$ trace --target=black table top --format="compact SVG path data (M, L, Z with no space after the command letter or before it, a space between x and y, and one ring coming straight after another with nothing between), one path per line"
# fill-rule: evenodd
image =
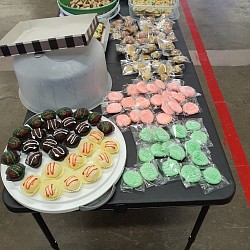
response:
M202 117L204 124L208 131L214 147L210 148L212 159L222 173L231 184L228 186L207 195L204 194L199 186L186 189L180 181L171 182L159 187L152 187L143 192L139 192L125 193L120 190L120 180L117 184L117 188L111 200L102 207L102 209L113 209L119 206L129 208L155 207L174 206L205 205L221 205L230 202L234 195L236 187L226 158L214 124L193 65L191 62L190 64L186 64L186 68L183 80L189 85L195 88L202 96L198 98L199 104L202 110L202 113L191 117ZM121 90L123 84L130 82L132 78L131 76L122 76L121 72L120 61L124 57L117 54L115 48L115 41L110 40L106 52L106 56L107 66L112 78L113 83L112 90ZM127 146L127 157L126 166L133 166L136 162L137 158L136 151L136 146L130 131L128 131L123 133ZM5 189L3 191L3 200L5 204L10 211L20 213L33 211L24 207L15 201ZM190 58L187 48L178 23L175 23L174 30L178 40L176 43L176 47L181 49L182 53ZM126 1L121 1L121 15L128 15L128 7ZM25 120L26 120L34 114L28 110ZM101 111L99 106L94 111Z

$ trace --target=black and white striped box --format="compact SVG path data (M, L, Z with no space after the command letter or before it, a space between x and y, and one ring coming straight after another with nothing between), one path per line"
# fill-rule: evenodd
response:
M97 14L87 14L85 15L79 15L32 20L20 22L0 40L0 57L14 56L15 55L26 54L49 51L53 50L84 46L88 45L93 36L98 24Z

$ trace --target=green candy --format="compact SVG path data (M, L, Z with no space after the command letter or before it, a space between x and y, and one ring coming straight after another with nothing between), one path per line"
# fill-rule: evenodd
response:
M163 157L167 155L168 154L168 150L166 148L165 150L163 146L162 148L162 144L158 143L154 143L156 144L153 144L150 148L151 153L156 157Z
M148 181L155 181L159 175L159 173L155 166L153 165L155 164L149 163L145 163L141 166L140 171L140 172L144 179Z
M190 140L185 142L185 147L188 154L191 154L195 151L200 151L201 149L200 145L197 141L193 140Z
M155 141L160 142L164 142L168 141L170 137L166 130L165 130L162 128L154 128L153 130L153 134Z
M181 170L180 174L187 182L191 183L195 183L200 181L201 177L201 171L196 167L192 165L184 165Z
M150 128L143 128L139 134L140 139L144 141L148 142L152 141L153 137L152 133Z
M190 120L191 121L187 121L185 124L185 125L187 129L187 130L192 131L196 131L200 129L201 129L201 125L200 123L196 121Z
M143 183L143 179L139 172L131 170L129 170L124 173L122 178L125 184L129 186L129 187L136 188L140 187Z
M176 160L170 159L166 161L162 164L162 170L165 176L171 177L174 176L178 175L180 171L180 167L179 163Z
M142 148L143 149L140 149L138 154L140 161L145 162L149 162L153 160L154 159L154 155L151 153L150 149L146 149Z
M208 139L207 134L204 132L200 131L196 131L191 134L191 139L198 141L200 143L206 143Z
M169 155L169 146L173 144L176 144L170 140L169 141L162 143L162 147L166 153L166 155L170 156Z
M194 151L191 155L191 159L193 163L199 166L204 166L208 164L209 162L209 161L206 155L201 151Z
M185 157L185 153L184 149L180 146L176 144L173 144L169 146L169 156L174 159L180 161L182 161Z
M176 124L172 126L170 132L171 130L171 134L176 138L182 139L186 137L187 135L187 131L185 127L185 126L178 124Z
M203 176L207 183L214 185L216 185L220 183L222 179L220 172L216 168L212 167L209 167L205 169L202 174L203 174Z

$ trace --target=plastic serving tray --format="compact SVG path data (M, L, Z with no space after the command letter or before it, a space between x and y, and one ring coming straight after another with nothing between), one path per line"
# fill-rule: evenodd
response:
M161 5L148 4L150 3L146 1L138 1L128 0L129 10L129 14L134 18L139 19L141 15L150 15L158 17L162 15L163 14L167 16L169 18L173 20L177 20L179 17L179 9L178 11L179 4L179 0L169 0L168 3L165 3Z
M5 172L8 166L1 164L1 175L4 185L12 197L18 202L24 206L35 211L46 213L64 213L78 210L87 205L97 200L101 197L112 188L116 184L123 172L126 160L126 144L123 136L121 132L117 126L114 123L115 131L107 137L109 137L118 140L120 144L120 151L116 154L113 155L114 159L113 165L109 169L104 169L101 177L95 183L89 184L83 184L82 188L77 192L74 193L62 192L61 196L56 200L52 201L47 201L42 198L38 192L33 196L30 197L23 194L20 189L20 183L30 174L41 174L43 166L47 163L52 161L43 151L43 160L42 164L38 169L34 169L30 167L26 166L26 171L23 180L16 182L7 181ZM24 163L26 155L22 153L20 163ZM109 121L106 117L102 117L102 121ZM75 150L68 148L70 153Z

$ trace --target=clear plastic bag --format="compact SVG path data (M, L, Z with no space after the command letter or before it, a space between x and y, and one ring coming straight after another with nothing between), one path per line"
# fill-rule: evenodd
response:
M168 158L159 159L155 160L157 163L159 167L164 175L164 176L168 182L171 181L180 180L180 176L179 175L181 167L181 165L179 162L168 157Z
M110 117L110 120L114 122L119 128L122 131L120 132L124 132L128 130L129 130L129 126L130 126L132 122L129 116L125 113L120 113L122 114L113 115L115 116Z
M132 192L133 190L143 192L145 191L145 185L143 179L143 178L140 173L139 170L133 167L126 167L122 176L121 185L120 183L120 188L122 192Z
M183 113L184 116L188 116L200 113L202 112L201 107L200 107L198 102L196 98L191 98L193 99L186 100L181 103L182 107Z
M138 168L141 174L144 179L145 184L147 188L154 186L160 186L165 184L166 183L166 179L162 176L158 169L158 166L153 162L150 163L136 164L135 167Z
M197 167L191 164L185 163L183 163L181 168L180 175L183 185L187 188L199 185L202 175L201 170Z
M152 162L155 158L151 151L151 144L146 143L142 142L143 143L137 143L137 148L138 162L141 163Z
M227 179L223 176L215 165L212 165L202 171L202 177L200 181L200 185L202 190L204 193L204 194L208 194L215 191L230 185L230 184Z
M119 113L124 112L124 111L121 104L118 102L105 102L101 103L101 106L102 114L105 115L109 114L110 115Z
M136 144L139 143L146 142L144 143L149 143L154 142L154 139L152 131L152 125L134 124L130 126L130 127L134 140Z
M133 62L131 61L125 60L121 60L121 64L122 72L123 75L130 75L135 74L138 72L134 69L133 65Z

